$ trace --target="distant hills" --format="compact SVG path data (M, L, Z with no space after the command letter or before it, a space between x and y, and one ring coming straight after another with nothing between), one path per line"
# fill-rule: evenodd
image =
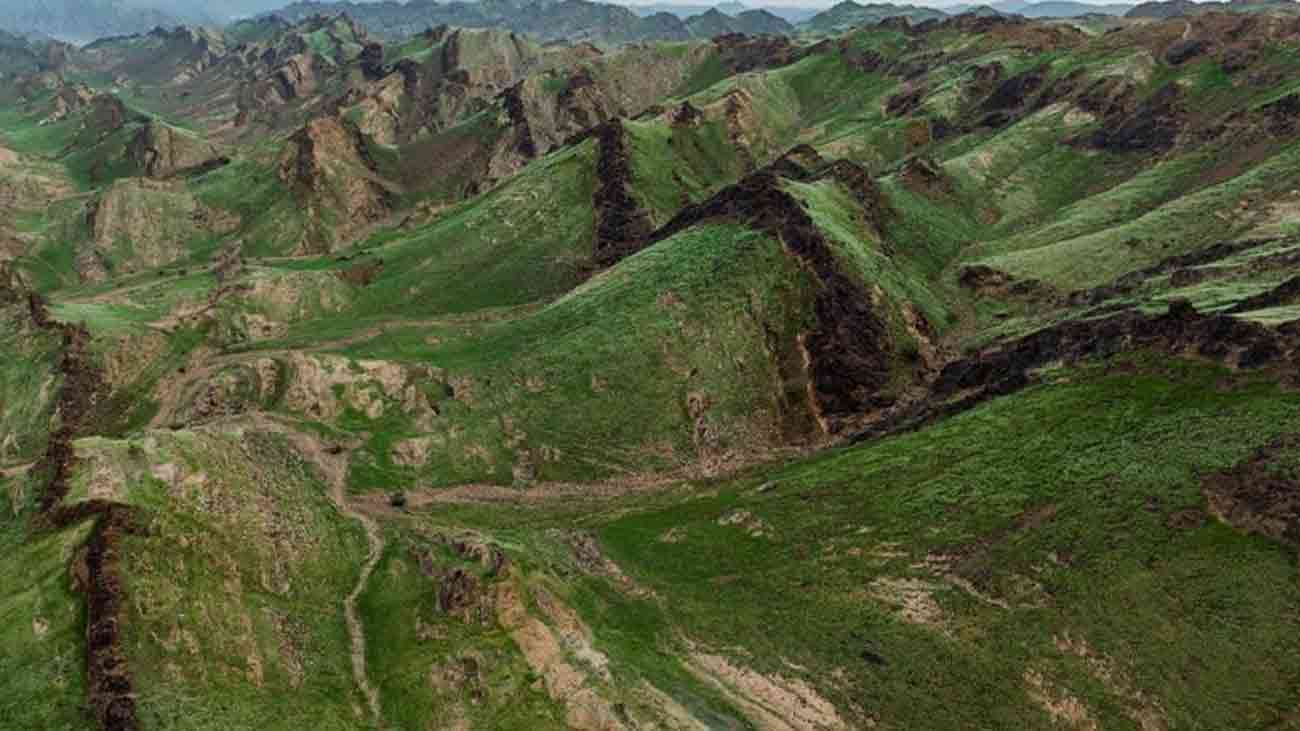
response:
M710 7L688 16L659 11L647 14L625 6L579 0L540 1L534 0L483 0L479 2L434 3L429 0L414 0L406 4L389 1L373 3L323 3L309 0L292 4L273 13L291 22L298 22L315 15L345 12L380 37L399 37L413 35L429 27L443 24L470 28L497 27L531 35L543 41L566 39L611 42L705 38L728 33L790 33L795 28L786 20L766 10L748 10L734 3L727 9L739 11L732 14Z
M122 0L4 0L0 5L0 29L23 34L36 34L80 41L86 41L105 36L133 33L161 25L174 25L185 20L198 20L152 8L135 6Z
M833 33L845 31L854 27L876 23L889 18L903 17L914 23L932 19L941 19L948 16L946 12L933 8L909 5L897 5L886 3L859 4L850 0L845 0L818 14L804 23L803 27L808 30L821 33Z
M1230 0L1226 2L1193 2L1189 0L1157 0L1141 3L1127 13L1125 17L1136 18L1154 18L1159 19L1210 12L1239 11L1250 12L1270 8L1284 8L1291 10L1298 6L1293 0Z
M1242 0L1196 3L1185 0L1160 0L1155 2L1094 4L1072 0L1002 0L986 4L973 2L937 8L910 4L842 2L824 9L791 6L756 8L731 0L714 5L657 3L629 5L583 0L439 0L345 0L338 2L303 0L280 7L281 0L234 0L217 4L209 0L3 0L0 4L0 29L13 33L83 43L99 38L146 32L154 28L182 25L223 25L241 18L278 16L294 24L319 15L348 14L378 38L406 38L438 25L472 28L499 28L532 36L542 41L583 40L608 44L654 40L686 40L734 33L755 34L834 33L900 16L915 24L963 13L1017 15L1033 18L1068 18L1095 15L1164 18L1213 10L1254 11L1262 7L1296 6L1289 0Z
M1042 2L1033 3L1022 0L1003 0L986 4L967 4L945 7L944 10L950 13L959 13L981 8L991 9L1003 14L1014 14L1032 18L1068 18L1094 14L1122 16L1136 6L1130 3L1106 4L1097 4L1067 0L1046 0Z
M752 8L742 3L732 1L720 3L716 5L692 4L657 3L642 5L627 5L632 10L639 15L646 17L659 13L666 13L683 19L702 14L711 9L716 9L725 14L735 16ZM791 6L764 6L760 9L795 25L811 19L825 8Z

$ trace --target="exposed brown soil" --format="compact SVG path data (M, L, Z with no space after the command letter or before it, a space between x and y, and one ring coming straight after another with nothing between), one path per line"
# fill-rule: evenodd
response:
M598 185L593 197L595 215L594 258L601 267L608 267L638 251L645 245L653 227L646 213L631 195L632 171L625 133L621 120L616 119L594 128L598 149L597 173Z
M1300 549L1300 435L1290 434L1276 439L1236 466L1209 476L1203 481L1202 488L1209 504L1210 512L1225 522L1244 531L1264 535Z
M799 678L789 678L773 674L764 674L740 665L721 655L695 651L687 657L687 669L720 692L739 707L748 719L759 728L771 731L829 731L851 728L835 706L819 694L810 684Z
M941 166L931 158L919 156L915 156L908 159L904 164L899 174L902 181L909 190L932 199L940 198L953 193L955 189L954 181Z
M861 283L841 272L827 241L796 199L781 187L782 178L802 181L834 178L846 186L863 206L863 215L869 224L878 225L889 208L867 173L846 160L825 165L813 149L801 146L759 171L726 188L703 203L682 209L670 222L650 236L647 245L709 220L737 220L773 235L816 276L820 283L814 306L816 325L801 337L810 378L810 389L815 408L828 434L840 431L843 420L891 404L891 398L882 395L889 380L893 346L885 321L875 309L874 298Z
M1000 298L1017 298L1040 300L1052 297L1054 293L1051 288L1035 279L1018 279L1003 271L986 266L977 264L963 267L958 277L959 285L985 296Z

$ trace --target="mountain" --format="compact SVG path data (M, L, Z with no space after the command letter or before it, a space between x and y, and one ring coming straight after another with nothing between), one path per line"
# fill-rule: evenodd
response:
M988 13L868 23L846 31L597 44L584 5L555 11L579 37L545 41L508 28L437 25L391 40L346 14L248 18L225 27L174 26L100 39L81 48L4 34L0 54L0 727L89 731L237 729L917 729L1284 729L1294 725L1300 664L1300 192L1300 91L1294 79L1300 24L1280 8L1061 22Z
M1128 4L1096 4L1080 2L1060 1L1028 3L1014 11L1002 11L1016 13L1026 17L1041 18L1061 18L1078 17L1091 14L1112 15L1123 15L1135 6ZM995 3L991 6L996 9L1000 9L999 4Z
M1159 0L1152 2L1143 2L1134 7L1126 16L1135 18L1167 18L1180 16L1195 12L1196 4L1190 0Z
M175 25L182 21L180 16L150 7L137 7L121 0L7 0L0 8L0 28L11 32L36 33L67 40L87 41L106 36L126 34L147 30L154 27Z
M1121 16L1134 8L1133 4L1099 4L1080 2L1063 2L1055 1L1031 3L1020 0L1008 0L978 7L987 8L1002 14L1015 14L1035 18L1072 18L1096 14L1114 16ZM948 12L956 14L977 10L975 5L957 5L943 8Z
M800 24L800 28L817 33L839 33L858 26L873 24L892 18L901 18L913 23L941 19L948 16L943 11L931 8L911 5L877 4L860 4L851 0L844 0L834 6L816 15Z
M1276 14L1285 17L1292 17L1300 13L1300 5L1292 0L1231 0L1227 2L1209 2L1197 3L1178 0L1163 0L1154 2L1145 2L1138 5L1128 12L1127 16L1133 18L1167 18L1193 14L1216 12L1234 12Z
M625 7L582 0L561 0L557 2L543 2L524 0L485 0L473 3L455 2L442 4L430 2L321 3L309 1L291 4L273 13L292 22L298 22L315 15L345 12L379 36L393 38L414 35L430 27L445 24L466 27L497 27L532 35L542 40L572 39L579 38L615 42L652 38L671 39L687 37L685 27L676 21L666 30L663 18L644 19Z
M389 2L349 4L296 3L274 12L278 16L295 23L322 13L344 11L380 37L396 38L416 34L427 28L443 24L475 28L502 28L546 41L582 39L602 43L616 43L647 40L683 40L693 37L706 38L725 33L788 33L793 26L766 11L756 10L742 12L733 17L714 8L685 20L668 12L642 16L623 6L577 0L542 2L535 0L485 0L476 3L411 3L403 5Z
M793 31L794 27L782 19L764 10L748 10L732 16L723 13L716 9L712 9L704 13L686 19L686 26L691 36L698 38L710 38L731 33L754 34L787 34Z
M69 56L76 56L76 50L70 46L59 41L35 39L0 31L0 72L13 76L49 71L60 71L67 67Z
M632 11L644 17L660 13L667 13L683 19L702 14L711 9L716 9L726 14L735 16L748 10L761 8L750 8L742 3L726 3L716 6L668 3L627 5ZM790 6L765 6L760 9L793 24L807 20L819 12L817 8Z

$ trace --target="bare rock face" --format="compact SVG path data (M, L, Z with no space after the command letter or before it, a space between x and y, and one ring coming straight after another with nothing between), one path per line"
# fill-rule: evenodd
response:
M61 84L51 103L51 112L41 124L48 124L60 121L64 119L74 112L88 107L95 97L94 92L88 87L83 84Z
M313 54L305 53L290 57L275 73L274 79L277 83L281 97L286 100L300 98L310 95L317 88L318 80L315 72L316 58Z
M266 49L259 58L245 59L250 68L246 71L250 79L239 88L237 104L239 111L236 124L243 125L260 116L270 113L296 100L303 100L312 96L319 88L323 63L316 55L304 50L282 58L278 49ZM264 70L268 67L274 69L268 73Z
M152 178L165 178L191 170L201 169L219 164L221 159L215 147L196 136L156 121L151 121L136 134L128 149L128 155L145 175Z
M320 118L312 121L291 137L281 158L279 173L281 180L293 188L308 212L309 230L302 248L309 251L325 251L347 242L359 231L386 216L390 209L388 191L378 180L360 135L335 118Z
M87 219L92 234L90 243L78 253L77 267L83 281L102 281L114 270L129 272L169 265L188 254L186 244L196 234L205 232L228 233L238 226L238 217L201 205L181 184L135 178L116 181L88 206Z

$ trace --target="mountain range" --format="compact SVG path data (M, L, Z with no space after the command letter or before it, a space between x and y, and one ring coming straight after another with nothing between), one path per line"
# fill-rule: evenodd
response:
M0 9L0 29L85 43L100 37L125 35L184 24L217 25L257 14L275 14L296 23L318 14L331 15L343 12L358 20L377 36L395 40L441 24L469 27L496 27L529 34L542 41L581 38L604 44L651 40L680 40L723 33L838 33L852 27L900 16L914 23L966 12L1012 14L1045 18L1072 18L1095 14L1119 16L1135 8L1126 4L1095 5L1081 2L1005 0L987 5L958 5L941 8L886 4L861 4L848 0L824 9L788 7L750 8L736 1L717 6L673 5L668 4L627 6L580 0L492 0L440 2L429 0L362 2L323 2L308 0L281 7L272 0L248 0L216 6L197 0L12 0ZM1168 15L1205 11L1209 5L1146 3L1137 15ZM1249 10L1253 3L1217 3L1220 8ZM1289 5L1289 0L1279 0L1270 4Z
M681 38L618 43L648 18L568 0L548 14L529 4L503 28L414 23L408 6L370 6L380 31L346 13L252 16L223 26L173 25L81 44L0 33L0 728L83 731L348 730L705 731L1294 729L1300 714L1300 185L1300 18L1290 5L1235 6L1168 17L1026 18L987 10L943 18L867 17L929 9L840 5L815 32L741 35L721 11L676 21ZM482 13L497 6L438 6L438 13Z

